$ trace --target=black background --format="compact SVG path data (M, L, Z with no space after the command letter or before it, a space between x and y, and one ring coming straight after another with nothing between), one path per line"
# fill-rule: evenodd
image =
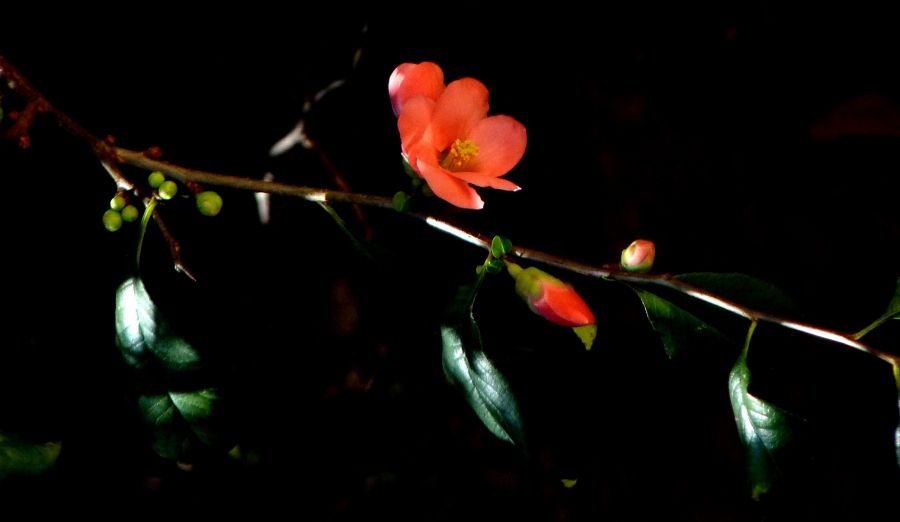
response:
M9 480L0 489L5 505L102 511L126 505L129 513L277 513L303 519L356 519L375 516L419 520L496 519L725 520L866 518L897 496L898 478L891 443L898 410L888 367L845 350L763 329L750 357L756 386L809 421L808 452L791 461L784 493L759 506L750 500L725 383L735 351L667 361L634 296L625 287L570 277L597 313L600 333L595 350L585 354L571 335L539 322L513 295L506 275L489 282L477 307L489 349L520 395L534 445L529 459L491 437L442 375L437 324L456 287L469 281L484 253L388 211L367 210L379 262L360 259L324 212L300 201L273 199L273 224L260 226L251 194L222 190L226 208L216 220L195 215L187 201L166 205L165 214L199 283L172 272L167 249L152 226L145 246L144 279L170 320L208 356L228 400L235 436L259 461L253 466L201 454L189 473L154 457L133 406L134 379L113 346L114 290L132 272L136 227L109 235L99 221L115 188L88 149L44 119L37 122L28 150L2 143L5 308L0 373L0 428L39 440L62 439L63 450L56 468L42 478ZM99 135L113 134L125 148L163 147L166 159L183 165L253 178L272 170L279 181L328 187L334 182L313 153L298 149L273 160L267 150L297 122L304 100L336 78L348 77L347 85L325 97L309 116L310 131L357 191L388 195L407 186L385 84L400 62L436 61L449 79L472 75L490 87L492 113L513 115L527 126L530 141L524 160L507 177L524 188L516 194L481 189L484 211L458 211L437 200L417 207L489 234L501 233L520 244L595 264L615 262L621 249L638 236L657 242L659 271L739 271L774 282L796 300L809 322L854 332L882 313L898 276L898 86L893 79L900 36L885 12L859 3L828 10L745 2L736 6L622 7L488 15L471 6L453 6L437 17L418 11L302 13L263 8L196 15L150 8L139 16L76 23L59 16L10 16L0 37L0 50L58 107ZM876 119L853 114L867 131L857 136L825 119L845 102L865 95L880 96ZM868 338L876 346L895 350L897 329L892 323ZM580 478L572 491L558 486L568 476ZM351 72L352 54L361 46L363 58ZM814 139L824 125L837 139ZM354 228L351 209L338 207ZM15 100L4 90L7 113Z

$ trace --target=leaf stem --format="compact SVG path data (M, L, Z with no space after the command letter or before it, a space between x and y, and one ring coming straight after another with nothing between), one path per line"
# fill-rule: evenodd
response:
M900 311L892 311L884 314L869 325L851 336L855 339L859 339L889 320L900 314Z
M140 272L141 258L143 244L150 218L152 217L158 203L157 198L151 198L146 205L141 222L136 254L136 266L138 273Z
M752 320L750 325L748 329L742 353L741 357L746 360L751 342L752 337L757 327L758 323L756 320Z

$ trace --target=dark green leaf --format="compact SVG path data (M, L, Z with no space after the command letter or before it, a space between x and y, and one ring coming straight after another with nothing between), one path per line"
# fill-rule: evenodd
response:
M116 302L116 321L117 343L126 361L133 367L142 368L151 360L158 360L165 369L178 372L197 368L200 364L200 358L195 349L185 340L171 331L167 323L150 297L141 279L135 277L127 280L117 289Z
M217 390L210 388L189 392L173 392L157 395L141 395L138 400L139 408L146 423L154 429L154 448L159 455L171 459L182 459L199 442L210 446L218 441L214 428L216 408L220 400Z
M785 293L770 283L739 273L689 273L675 276L675 278L694 285L720 297L734 302L743 306L774 313L785 314L793 314L796 310L796 305Z
M690 349L717 344L728 343L727 339L716 329L685 310L662 298L645 290L635 289L643 304L648 318L653 328L659 335L668 356L672 358Z
M888 307L887 314L893 315L895 319L900 319L900 278L898 278L895 289L895 293Z
M0 480L12 475L34 475L42 473L53 466L60 452L61 443L57 441L37 444L25 441L17 437L0 433Z
M524 449L525 441L521 416L516 399L510 386L503 374L484 352L480 333L472 313L472 306L484 275L480 275L477 285L462 288L453 305L449 323L441 327L443 350L442 360L445 373L450 381L461 389L470 405L488 429L499 438L510 442Z
M462 390L470 405L488 429L496 436L524 448L524 434L520 414L516 400L508 383L500 371L479 347L469 348L457 328L446 326L441 328L443 345L443 365L448 378Z
M737 428L747 453L747 463L753 498L757 500L771 489L779 474L776 458L779 451L783 449L790 439L789 416L785 411L748 393L748 386L751 378L745 356L741 355L731 371L729 378L729 391Z

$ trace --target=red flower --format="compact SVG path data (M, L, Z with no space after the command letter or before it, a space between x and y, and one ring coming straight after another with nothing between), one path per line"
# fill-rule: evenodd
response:
M509 273L514 279L517 294L526 302L531 310L552 322L559 325L569 327L578 327L596 324L596 318L588 306L572 286L536 268L532 267L523 269L514 263L506 262L507 268Z
M511 182L501 178L517 164L524 153L527 141L524 125L509 116L488 116L488 89L480 82L469 77L457 80L444 87L442 70L434 63L424 62L419 64L403 64L395 69L389 81L389 92L394 111L398 118L403 153L412 168L421 176L436 195L454 205L465 208L480 209L485 204L471 185L514 191L521 188Z

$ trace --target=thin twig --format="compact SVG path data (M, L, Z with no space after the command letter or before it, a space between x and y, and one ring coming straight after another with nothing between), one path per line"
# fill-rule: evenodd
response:
M515 247L513 256L533 261L585 276L623 282L658 286L673 290L754 322L771 323L863 352L895 365L900 365L900 356L880 350L860 342L851 335L819 327L741 305L667 274L647 274L620 272L604 266L598 267L529 248ZM299 186L225 175L186 168L175 164L148 157L142 153L114 146L97 139L75 122L47 103L47 110L65 127L97 149L108 150L116 161L151 171L158 170L180 181L295 197L318 203L349 203L393 210L392 198L374 195ZM480 233L467 230L427 214L410 212L405 214L416 218L434 228L485 250L490 250L491 238ZM25 85L25 95L40 96L8 62L0 55L0 75L14 80L20 89ZM180 249L161 220L154 215L170 246L177 269L191 276L180 261Z
M196 283L197 280L195 276L182 260L181 253L181 247L179 242L175 240L165 223L161 215L158 211L154 211L153 218L169 247L170 251L170 255L174 264L175 270L182 273Z
M2 55L0 55L0 79L5 79L9 88L23 96L26 102L25 110L16 123L4 133L4 137L18 139L21 146L26 147L30 146L29 129L36 115L40 113L47 114L53 118L65 129L77 138L86 143L115 183L118 190L134 192L137 197L144 200L147 198L138 187L125 176L118 167L117 148L105 140L99 138L48 101L46 97L32 85L28 79ZM194 280L194 276L182 261L180 255L181 247L179 243L166 228L157 208L153 213L154 220L160 228L172 254L175 269Z
M320 161L332 176L338 189L345 192L352 192L352 187L335 163L314 138L309 135L307 124L309 115L318 102L330 93L346 85L350 77L357 67L363 52L363 48L361 44L354 53L349 73L346 77L337 79L333 81L315 93L311 98L306 100L303 106L300 118L293 129L270 149L270 156L276 156L284 153L299 144L305 149L315 152L318 156ZM357 219L364 229L364 235L367 240L372 241L374 232L367 220L361 206L353 203L352 208ZM366 23L361 30L362 35L367 34L368 26Z

